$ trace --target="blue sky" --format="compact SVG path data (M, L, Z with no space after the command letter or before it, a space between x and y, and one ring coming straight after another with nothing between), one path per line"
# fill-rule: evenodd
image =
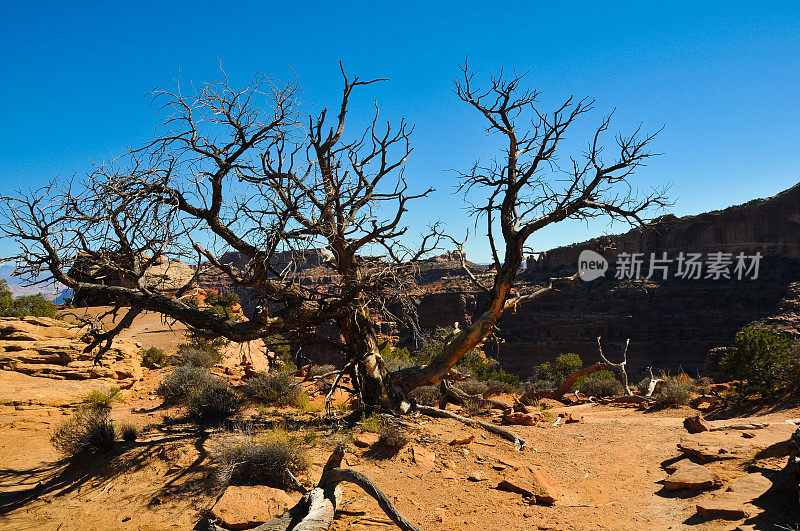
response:
M671 182L672 212L684 216L774 194L800 181L800 6L795 2L670 2L664 8L641 2L404 2L393 5L375 2L215 3L193 2L1 2L0 7L0 72L0 106L4 123L0 131L0 190L44 182L55 176L82 175L93 161L101 161L149 138L158 119L146 95L152 88L215 79L220 59L232 81L244 84L257 70L284 79L296 72L310 102L335 107L341 86L337 62L363 77L389 77L392 81L364 89L354 103L367 111L376 99L385 118L405 117L416 126L413 155L405 172L412 187L433 185L439 189L432 200L411 209L412 229L436 218L442 218L453 233L461 233L470 224L460 197L452 195L455 178L448 168L466 168L477 159L487 160L498 145L485 135L480 117L453 96L452 81L465 57L480 71L503 66L529 72L528 82L554 101L572 94L595 97L597 109L569 137L570 146L580 148L592 126L615 107L614 130L629 130L640 123L649 131L665 126L654 147L663 154L638 173L634 182L642 188ZM595 223L561 225L537 235L532 245L541 250L624 228ZM488 258L486 243L475 238L468 247L469 256L480 262ZM10 250L10 242L0 242L0 255Z

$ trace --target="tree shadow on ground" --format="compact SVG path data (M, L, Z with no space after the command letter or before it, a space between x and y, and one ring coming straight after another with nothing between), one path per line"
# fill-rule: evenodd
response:
M108 452L80 455L40 465L26 470L0 469L0 481L6 488L36 481L36 484L28 488L0 493L0 517L43 497L66 495L93 481L109 481L122 474L143 469L164 445L197 437L196 429L189 432L162 434L161 438L130 442L119 442Z
M707 411L704 415L707 420L726 420L775 413L796 408L800 408L800 392L792 391L768 397L736 400L728 400L713 408Z

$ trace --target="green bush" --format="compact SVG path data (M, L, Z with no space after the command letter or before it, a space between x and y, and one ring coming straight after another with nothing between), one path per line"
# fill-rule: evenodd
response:
M115 446L115 428L109 417L109 410L105 408L100 408L85 406L78 409L74 415L57 427L51 437L51 443L61 453L69 457L73 457L82 454L108 451Z
M120 388L113 386L105 391L95 390L91 391L82 401L90 407L110 409L113 402L122 402L123 400Z
M231 390L226 381L219 378L214 378L210 383L190 396L187 404L189 413L194 419L205 424L212 423L218 423L232 416L239 408L240 402L235 393Z
M179 365L210 368L219 363L223 360L223 355L218 351L214 349L203 349L182 347L177 352L172 361L174 365Z
M654 394L653 398L656 405L662 407L671 407L689 404L693 393L694 387L693 385L670 378L662 382L657 393Z
M797 347L788 335L777 333L771 330L746 327L736 334L734 349L729 349L721 361L721 368L729 378L743 381L738 390L744 394L766 393L797 381L799 370Z
M186 365L175 369L163 378L156 390L156 394L160 396L168 403L178 403L184 401L197 392L214 383L215 379L206 368L190 366Z
M272 373L262 373L248 380L243 388L243 392L247 398L254 402L259 404L280 405L296 405L299 397L302 393L302 388L295 381L291 375L285 372L276 372Z
M44 298L41 294L32 296L25 296L14 299L12 292L8 289L7 280L0 280L0 317L22 317L29 316L54 318L61 319L62 317L58 311L58 306L52 302Z
M607 370L602 370L591 374L578 380L573 388L586 396L605 397L619 395L623 390L623 386L615 377L613 373Z
M531 379L533 382L542 381L551 382L551 387L557 387L564 383L571 374L579 370L583 367L583 362L577 353L566 353L557 356L555 360L551 362L546 362L533 368Z
M164 351L154 346L152 346L144 351L142 357L142 365L147 368L154 369L161 368L169 364L168 357Z

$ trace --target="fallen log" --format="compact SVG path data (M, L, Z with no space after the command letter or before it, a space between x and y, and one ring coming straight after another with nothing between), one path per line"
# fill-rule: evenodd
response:
M512 432L494 424L462 416L446 410L417 404L416 408L418 412L436 418L446 418L453 419L474 427L480 427L505 439L514 443L515 449L519 451L523 450L527 443L522 439Z
M357 485L376 500L379 506L397 527L404 531L420 531L420 529L403 517L388 498L369 478L358 472L348 469L339 468L344 454L344 449L340 444L333 452L324 466L320 481L315 488L305 494L297 504L279 516L252 529L252 531L324 531L330 528L341 497L340 483L346 481ZM209 527L213 531L229 531L211 521Z

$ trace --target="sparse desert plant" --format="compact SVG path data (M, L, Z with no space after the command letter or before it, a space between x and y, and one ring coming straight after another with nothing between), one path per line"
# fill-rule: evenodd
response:
M675 378L667 378L660 386L658 391L653 397L656 405L660 407L669 407L683 405L688 405L691 399L694 388L693 384L682 383L682 381Z
M473 378L462 380L463 381L456 382L455 387L461 390L470 395L478 395L486 391L489 387L486 382L483 382Z
M606 397L620 394L623 390L622 384L615 377L610 371L605 370L601 370L581 379L576 383L575 388L582 394L587 396Z
M392 454L398 453L402 448L408 444L408 439L402 429L393 424L386 423L379 429L379 439L377 445L383 450Z
M156 394L160 396L168 403L177 403L185 400L200 390L213 383L215 379L206 368L190 366L183 366L175 369L163 378L156 390Z
M465 413L469 416L478 415L486 412L487 408L484 401L472 399L468 399L464 401L462 406Z
M414 389L408 396L420 404L432 406L438 405L441 394L440 387L437 385L433 385L429 386L425 386Z
M323 409L320 405L313 402L307 393L301 392L297 397L295 405L301 410L308 413L318 413Z
M174 365L187 365L197 367L210 368L219 363L223 360L223 355L218 351L214 349L206 349L190 348L180 348L172 360Z
M382 418L378 415L374 413L367 417L363 417L361 422L361 426L364 431L375 433L380 433L383 423Z
M296 405L299 397L303 391L291 375L285 372L273 372L271 373L262 373L248 380L243 388L243 392L247 398L256 403L264 404L285 405Z
M188 410L190 415L199 422L206 423L218 423L228 418L238 410L240 405L240 401L236 394L232 391L225 380L219 378L215 378L210 382L188 398Z
M155 369L167 366L169 363L168 357L164 351L154 346L152 346L144 351L142 357L142 365L147 368Z
M796 382L800 367L796 345L788 335L780 334L770 330L747 327L737 333L734 348L728 350L721 361L721 367L727 376L733 379L742 381L737 390L743 394L768 393L779 387Z
M286 475L286 470L296 473L306 470L309 464L306 452L296 437L288 435L284 430L273 430L257 438L250 438L243 442L227 445L223 447L218 459L219 464L217 474L218 481L222 484L264 484L282 488L287 488L291 486Z
M110 409L112 402L122 402L123 400L120 388L113 386L106 390L93 390L82 400L88 407Z
M109 417L109 410L105 408L100 408L88 406L84 406L77 409L74 415L57 427L51 438L51 443L61 453L69 457L73 457L82 454L108 451L114 447L116 437L114 426Z
M506 381L493 380L489 379L484 382L488 389L496 388L498 392L508 394L513 394L517 393L519 389Z
M132 442L136 440L139 435L139 431L137 427L131 424L125 423L118 426L117 429L119 435L124 441L128 442Z

